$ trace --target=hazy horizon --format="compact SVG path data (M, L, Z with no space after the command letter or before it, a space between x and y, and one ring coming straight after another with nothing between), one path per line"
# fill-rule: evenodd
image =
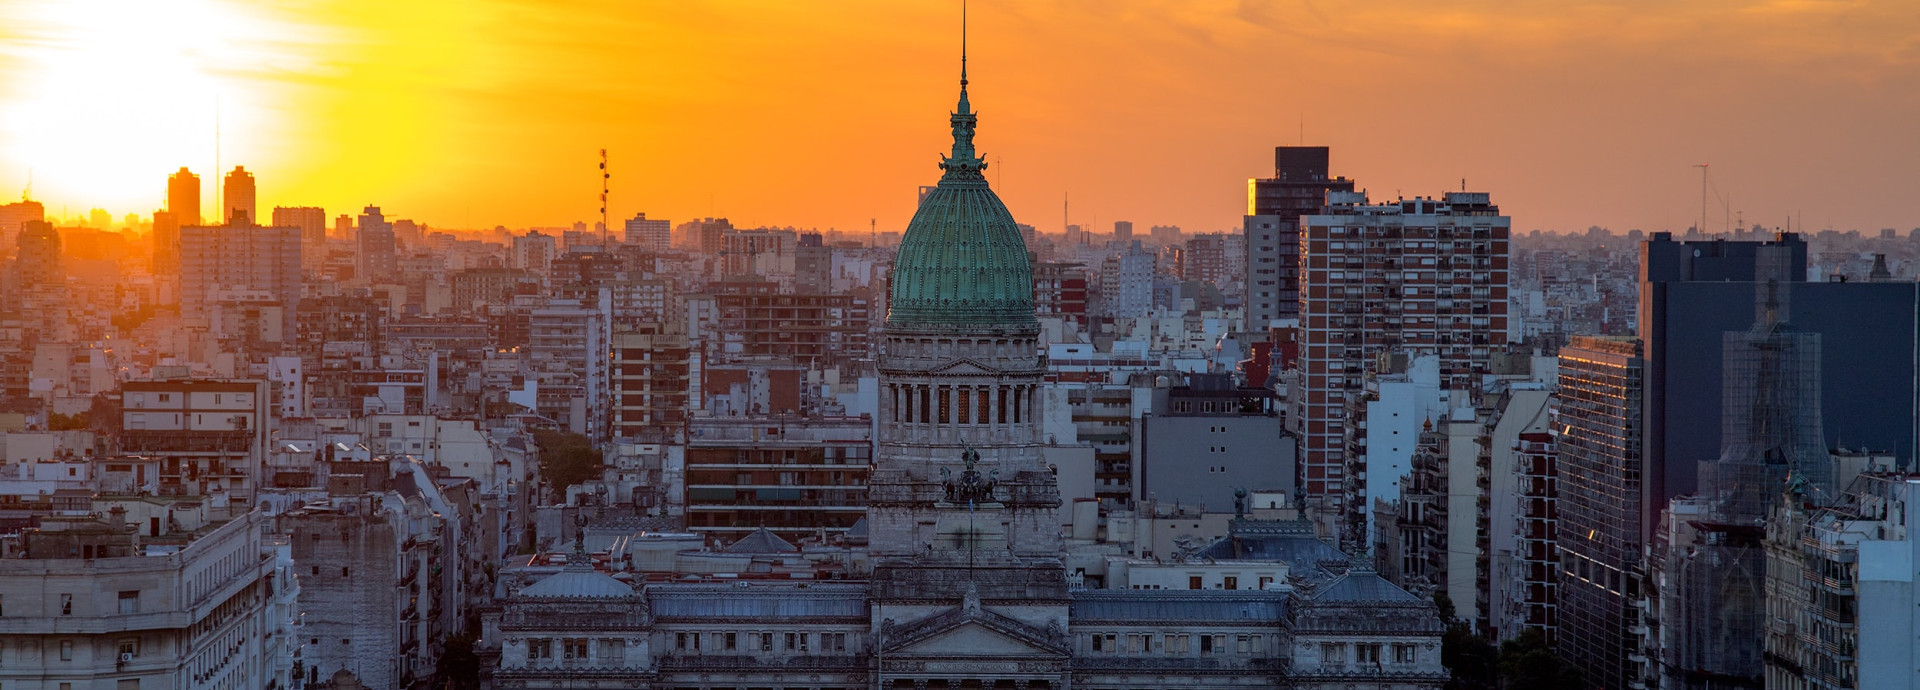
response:
M900 229L912 213L916 186L934 182L958 78L959 3L548 4L507 0L369 6L342 2L253 4L203 0L173 4L127 2L113 8L30 2L0 8L0 70L18 77L0 84L0 197L12 201L31 175L35 199L75 216L95 207L147 216L164 205L166 175L184 165L199 173L209 209L218 177L240 164L257 176L260 207L319 205L335 216L370 205L441 228L557 226L598 219L597 151L612 153L612 218L729 216L737 225ZM1490 192L1520 231L1685 230L1701 216L1700 162L1714 171L1707 230L1718 232L1735 213L1747 223L1865 231L1920 226L1905 202L1920 144L1920 16L1894 2L1793 0L1513 6L1476 0L1438 9L1397 0L1360 8L1296 2L972 2L972 90L989 177L1020 221L1057 233L1068 196L1072 222L1103 232L1117 219L1205 232L1238 226L1248 178L1271 175L1273 145L1330 145L1333 168L1381 200L1467 189ZM214 169L216 102L221 170Z

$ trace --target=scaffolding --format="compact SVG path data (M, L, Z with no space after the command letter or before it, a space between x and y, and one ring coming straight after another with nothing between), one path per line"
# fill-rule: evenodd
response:
M1766 618L1766 555L1764 540L1768 515L1790 488L1816 505L1834 499L1831 459L1824 441L1820 402L1820 335L1796 331L1785 319L1787 300L1779 280L1766 280L1756 292L1756 323L1748 331L1725 333L1721 457L1700 464L1698 497L1676 501L1668 523L1662 608L1668 635L1662 657L1670 687L1707 689L1761 688Z

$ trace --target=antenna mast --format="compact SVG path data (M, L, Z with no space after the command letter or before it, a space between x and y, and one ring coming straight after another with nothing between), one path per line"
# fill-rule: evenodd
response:
M608 156L607 149L601 148L599 167L602 177L602 189L599 196L600 206L600 212L602 216L601 229L601 251L608 251L608 234L610 230L608 211L608 192L610 176L608 169Z
M1708 177L1709 164L1704 163L1693 166L1701 169L1702 177L1701 210L1699 225L1697 227L1697 232L1703 235L1707 233L1706 227L1707 221Z

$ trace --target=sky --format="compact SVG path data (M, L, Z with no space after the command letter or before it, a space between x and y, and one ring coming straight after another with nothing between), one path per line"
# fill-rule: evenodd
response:
M897 230L912 216L917 186L935 182L957 90L961 5L955 0L726 1L364 0L7 0L0 12L0 201L29 186L52 214L103 207L117 217L164 208L165 176L183 165L201 174L210 209L215 163L255 172L262 207L320 205L332 216L370 205L441 228L556 226L598 219L598 151L610 150L613 218L727 216L737 225ZM969 5L971 88L989 177L1018 220L1054 232L1067 220L1105 230L1117 219L1204 232L1239 226L1248 178L1271 175L1273 145L1330 145L1333 169L1381 200L1466 189L1490 192L1519 230L1686 229L1702 216L1702 164L1709 164L1708 231L1724 230L1730 219L1814 229L1920 228L1920 18L1913 0L1374 0L977 0Z

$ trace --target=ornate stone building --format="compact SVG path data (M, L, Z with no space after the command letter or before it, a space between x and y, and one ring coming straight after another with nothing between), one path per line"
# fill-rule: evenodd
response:
M569 570L507 598L488 631L488 647L505 638L495 679L499 687L904 689L993 688L1331 688L1372 690L1438 688L1446 677L1439 660L1440 620L1434 607L1365 570L1347 571L1345 555L1317 540L1311 548L1253 547L1252 539L1213 545L1245 558L1261 553L1335 553L1340 562L1293 563L1294 581L1263 590L1079 590L1064 569L1057 480L1042 458L1038 407L1044 367L1034 310L1031 269L1019 229L982 174L986 164L972 146L977 120L968 100L963 59L960 101L951 118L953 142L939 185L927 194L905 234L894 268L890 306L879 349L881 401L867 512L869 578L863 582L654 583L627 597L614 577ZM585 639L579 674L560 659L534 663L516 638ZM621 650L622 675L608 675L594 653L602 647ZM550 622L510 629L506 620Z

